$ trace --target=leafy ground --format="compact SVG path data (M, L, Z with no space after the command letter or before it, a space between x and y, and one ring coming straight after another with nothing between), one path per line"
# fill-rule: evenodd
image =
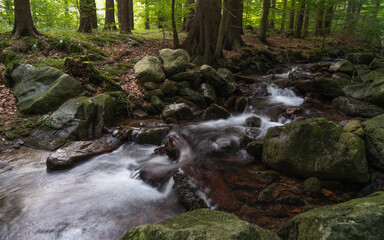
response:
M122 35L115 32L83 34L73 32L59 33L46 33L39 39L24 38L17 40L12 39L10 33L0 34L0 76L3 81L6 70L17 58L19 62L29 63L33 65L49 65L65 71L64 62L65 57L90 53L105 56L105 60L94 62L95 66L102 72L114 78L122 87L125 91L133 93L136 98L142 96L143 89L138 85L134 75L133 65L146 55L158 55L159 49L172 47L172 35L155 30L146 32L136 32L132 35ZM27 116L20 113L16 107L16 100L12 93L12 89L7 88L1 80L0 85L0 151L4 146L5 141L27 136L33 128L33 123L40 116ZM292 39L276 33L269 37L269 46L262 44L254 34L248 34L243 37L247 44L260 49L266 49L288 61L296 55L309 57L318 53L323 44L323 38ZM340 38L335 36L327 38L324 46L334 48L341 44ZM347 44L351 46L365 46L361 43L352 38ZM238 53L225 51L225 56L228 58ZM185 38L186 34L182 32L180 39ZM344 39L343 46L346 44Z

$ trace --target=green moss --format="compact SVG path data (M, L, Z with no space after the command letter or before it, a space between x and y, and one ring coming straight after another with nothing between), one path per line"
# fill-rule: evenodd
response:
M64 59L59 59L51 58L53 59L43 58L38 58L29 62L29 64L36 66L40 66L44 65L54 67L63 70L65 69L64 63Z

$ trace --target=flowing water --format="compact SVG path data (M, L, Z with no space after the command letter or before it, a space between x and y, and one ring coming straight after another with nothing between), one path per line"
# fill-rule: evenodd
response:
M70 170L54 172L46 172L45 161L50 152L39 151L24 148L8 153L0 153L0 239L14 240L21 239L119 239L127 229L139 225L157 222L184 212L183 208L173 190L173 181L170 177L160 189L152 187L138 178L137 170L144 165L164 166L168 169L191 163L224 156L235 156L240 161L248 162L250 158L245 151L239 149L239 139L245 132L257 139L262 139L268 128L285 124L292 120L281 117L272 120L267 110L277 106L281 109L291 106L298 106L303 103L303 99L295 95L293 91L286 89L281 89L274 85L267 85L269 95L261 98L264 108L259 108L249 105L243 114L235 115L225 120L208 121L187 125L177 128L171 133L179 138L178 145L181 155L177 164L166 157L153 154L155 147L138 145L129 142L113 152L94 157ZM251 116L258 116L262 121L261 128L249 128L243 124ZM216 204L207 199L207 204L213 207ZM289 74L282 74L276 77L286 78ZM210 194L208 189L205 193ZM161 168L157 167L153 171Z

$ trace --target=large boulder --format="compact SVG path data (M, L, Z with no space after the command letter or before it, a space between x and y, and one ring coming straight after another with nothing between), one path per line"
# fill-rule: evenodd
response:
M231 95L232 95L235 90L235 88L230 82L226 80L221 76L218 73L215 69L208 65L205 65L201 66L200 71L204 78L207 80L208 84L209 84L215 88L217 94L222 97L227 97Z
M216 93L213 87L210 85L206 83L204 83L200 85L198 91L199 92L203 95L205 99L208 104L216 103L217 101Z
M351 239L365 239L376 240L383 239L384 231L382 224L384 221L384 192L377 192L367 197L354 199L347 202L329 206L319 207L308 211L298 215L284 225L278 232L283 239L290 240L302 239L311 240L324 239L328 240Z
M364 64L368 65L374 60L375 56L375 54L371 52L360 52L358 53L354 53L348 54L347 59L354 64Z
M251 240L276 240L280 239L277 235L256 225L254 225L242 220L231 214L209 209L198 209L166 220L157 224L151 225L145 225L134 228L128 231L120 240L152 240L156 239L177 240L186 239L195 240L199 239L220 240L240 240L244 239Z
M302 92L305 93L310 92L314 92L320 94L325 97L328 98L333 98L344 95L343 94L342 89L351 82L345 79L340 79L328 77L320 77L322 78L308 79L294 79L294 86Z
M371 163L375 166L381 169L384 169L384 115L379 115L369 120L362 122L362 125L365 133L365 137L366 149L368 157Z
M164 70L167 76L172 76L170 75L185 71L188 66L189 66L190 58L188 52L183 49L179 49L175 50L171 49L164 49L160 50L160 56L164 63Z
M145 130L137 135L136 140L137 143L140 144L146 144L157 145L161 145L163 141L166 137L170 131L170 128L166 127L160 127L158 128L153 128Z
M201 108L203 108L206 106L206 102L204 96L201 94L189 88L185 88L180 90L180 93L183 98L195 104Z
M362 83L346 86L342 89L345 95L360 100L375 104L381 107L384 107L384 74L380 72L375 71L365 75L361 77L365 81Z
M229 117L230 117L230 113L223 107L216 104L211 104L206 110L203 115L203 120L207 121L210 120L225 119Z
M370 65L370 68L374 70L379 69L384 69L384 62L376 58L370 63L369 67Z
M344 97L338 97L332 100L332 106L337 109L346 114L351 116L358 117L371 118L381 114L384 114L384 110L381 108L375 105L367 103L363 101L357 100L352 98Z
M179 82L179 84L183 82L187 82L190 88L196 89L199 85L201 81L200 77L198 72L181 72L169 77L174 81ZM183 88L182 86L181 88Z
M102 136L104 126L111 121L118 106L118 101L116 97L111 94L102 94L92 98L82 97L65 102L61 107L50 115L44 115L36 122L36 128L32 133L26 143L28 147L51 151L60 147L69 141L76 141L86 139L98 138Z
M168 105L164 108L162 112L162 116L165 118L172 117L179 120L192 120L194 117L193 113L191 109L187 104L183 103L178 103L180 104L172 104Z
M35 68L30 65L24 65L22 64L14 70L11 75L15 83L14 94L18 100L17 106L22 112L29 113L47 113L56 109L67 100L74 97L82 92L82 87L80 83L68 75L57 69L46 66L40 66Z
M161 62L157 57L151 56L146 56L134 65L135 74L137 78L139 83L142 85L147 82L162 83L165 79L165 75L163 70L161 67Z
M332 122L322 119L310 119L308 120L296 121L283 126L270 128L265 137L263 148L263 162L276 170L305 178L314 176L321 179L338 180L356 183L362 183L368 181L369 177L365 151L364 141L359 137L352 133L344 131L342 127Z
M340 72L345 73L349 75L352 75L353 71L354 70L353 65L350 61L346 60L341 60L337 62L332 64L329 69L332 72Z

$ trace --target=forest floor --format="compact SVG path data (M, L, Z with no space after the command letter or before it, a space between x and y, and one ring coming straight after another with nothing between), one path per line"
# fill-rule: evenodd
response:
M65 57L77 55L70 49L75 45L80 43L88 53L104 54L107 59L93 63L100 71L114 78L122 87L126 91L132 93L137 97L142 96L143 89L138 84L135 77L133 67L136 62L147 55L158 55L159 49L172 47L172 35L157 31L141 32L130 35L123 35L116 33L98 33L86 34L74 33L46 34L38 40L27 38L16 40L12 39L10 34L0 34L0 56L11 56L16 55L21 62L37 65L47 65L59 68L65 71L64 62ZM354 39L347 39L336 36L330 36L325 40L319 37L313 37L302 39L289 38L283 35L275 33L268 37L269 45L262 44L255 34L248 34L243 36L244 41L249 45L259 49L264 49L289 60L287 51L300 52L307 57L322 47L324 40L325 48L330 47L335 48L342 43L344 47L348 45L352 48L357 46L365 48L365 44ZM22 114L16 107L17 101L13 95L12 89L5 87L3 79L6 71L5 60L1 59L0 64L0 74L1 78L0 85L0 151L7 146L3 145L9 140L27 136L32 129L35 121L41 116ZM225 51L223 55L227 58L239 53L231 51ZM179 38L183 40L187 34L181 33Z

